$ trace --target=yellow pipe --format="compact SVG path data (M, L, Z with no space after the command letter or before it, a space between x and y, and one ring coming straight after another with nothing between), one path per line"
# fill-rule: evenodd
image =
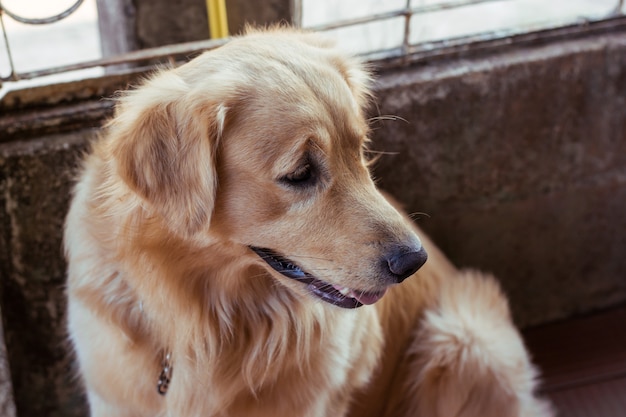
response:
M227 16L226 9L225 0L206 0L207 9L209 22L210 34L211 39L215 39L228 37L229 35Z

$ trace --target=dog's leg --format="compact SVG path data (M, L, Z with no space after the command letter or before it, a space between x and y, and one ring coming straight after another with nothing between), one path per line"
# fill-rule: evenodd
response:
M137 417L137 414L129 410L118 407L109 403L105 401L97 394L92 391L88 390L87 393L91 417Z
M145 351L143 347L133 342L115 325L98 317L78 300L70 297L68 321L69 331L87 393L92 417L159 416L164 408L164 398L157 393L158 367L158 352Z
M412 392L407 397L410 402L407 416L433 417L548 417L554 414L549 404L535 396L536 380L537 373L532 365L520 335L512 323L507 302L494 278L475 272L460 272L457 276L448 280L441 286L439 295L435 303L424 312L411 351L411 375L417 376L409 388Z

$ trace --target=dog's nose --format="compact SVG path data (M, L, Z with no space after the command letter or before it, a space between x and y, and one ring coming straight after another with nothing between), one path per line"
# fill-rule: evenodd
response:
M387 262L388 270L397 282L400 283L413 274L424 265L428 257L426 252L423 247L418 250L406 248L396 251L387 258Z

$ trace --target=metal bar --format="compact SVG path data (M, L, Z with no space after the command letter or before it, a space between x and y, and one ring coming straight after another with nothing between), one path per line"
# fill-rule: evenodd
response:
M294 27L301 28L302 26L302 1L304 0L290 0L290 6L292 9L292 23Z
M358 18L349 19L338 21L337 22L310 27L306 27L306 29L314 31L326 31L346 27L369 23L375 21L392 19L393 18L403 16L411 12L408 10L395 10L389 12L379 13ZM498 0L490 0L494 2Z
M386 20L397 17L416 14L421 14L462 7L486 3L508 1L512 0L455 0L446 2L428 5L419 6L412 8L408 8L397 10L374 14L358 18L348 19L326 24L306 28L315 31L326 31L345 27L369 23L381 20ZM406 5L411 5L409 0Z
M404 31L402 48L404 53L408 53L410 45L411 20L412 16L410 10L411 0L406 0L405 10L409 11L408 13L405 13Z
M411 9L411 14L420 14L434 12L443 10L475 5L485 3L498 2L507 1L511 0L453 0L451 1L443 2L435 4L419 6Z
M67 17L76 11L80 7L84 0L77 0L73 5L64 11L56 15L45 18L26 18L12 12L3 6L2 2L0 0L0 10L4 10L5 13L14 20L26 24L37 25L53 23L63 19Z
M614 30L626 30L626 16L621 16L612 18L586 21L565 26L526 31L514 30L503 31L501 30L424 43L412 44L408 56L404 56L401 50L388 50L365 54L365 60L376 59L381 67L410 63L422 62L434 59L453 56L470 52L493 50L503 47L511 47L561 39L570 39L576 36L605 33Z
M90 68L102 66L107 66L158 59L166 59L177 56L185 55L189 55L216 48L225 44L228 40L226 37L221 39L197 41L159 47L130 52L110 57L40 70L16 74L17 78L15 79L4 77L1 78L2 81L14 81L18 79L26 80L49 75Z
M209 23L210 35L212 39L226 38L229 34L227 15L225 0L206 0Z
M2 77L1 81L16 81L18 80L15 70L14 63L12 57L9 41L7 35L3 17L3 10L0 5L0 23L3 35L4 42L5 44L10 67L10 73L9 77Z

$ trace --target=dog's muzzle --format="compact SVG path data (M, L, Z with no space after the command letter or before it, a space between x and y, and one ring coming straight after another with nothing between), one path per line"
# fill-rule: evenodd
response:
M366 304L373 304L382 298L386 292L386 288L378 291L363 291L329 283L319 279L307 272L293 261L271 249L250 246L251 250L257 254L271 268L283 276L304 284L311 294L324 301L342 308L356 308ZM388 253L381 266L381 274L386 275L385 280L391 284L400 283L417 271L427 261L427 252L422 248L400 247Z

